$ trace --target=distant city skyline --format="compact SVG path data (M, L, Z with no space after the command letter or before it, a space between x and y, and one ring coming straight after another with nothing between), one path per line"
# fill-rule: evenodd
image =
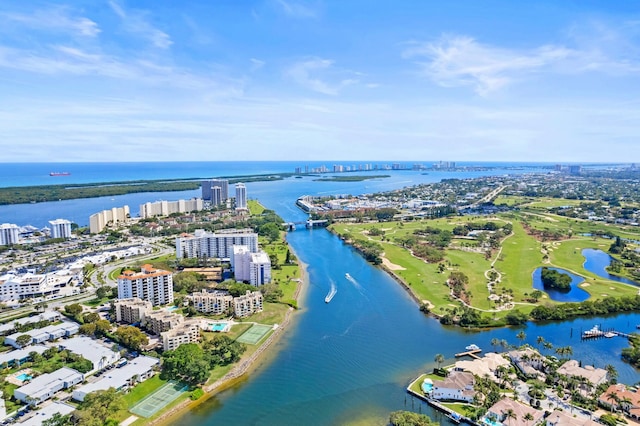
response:
M37 1L0 4L0 134L3 162L156 161L309 161L332 157L334 162L364 161L419 162L416 158L456 161L494 161L570 163L640 163L637 146L640 129L640 5L632 1L551 1L524 2L459 0L455 2L335 0L250 0L239 2L174 2L166 0Z

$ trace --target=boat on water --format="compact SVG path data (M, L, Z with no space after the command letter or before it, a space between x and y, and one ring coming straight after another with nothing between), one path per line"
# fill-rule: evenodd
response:
M331 286L331 288L329 292L326 296L325 299L325 303L327 303L331 302L331 301L337 292L337 289L334 283L332 283Z
M349 273L345 273L345 277L349 280L353 279L352 278L350 274Z
M68 172L53 172L53 171L48 174L51 176L68 176L72 173Z
M604 337L609 338L615 337L616 335L616 333L610 332L606 332L604 335Z
M596 325L589 330L584 331L582 335L583 338L597 337L602 335L604 333L600 330L598 325Z
M464 348L469 351L476 351L481 349L477 346L478 345L473 344L469 345Z
M455 412L451 412L447 414L446 413L446 417L450 419L452 421L457 424L461 422L462 418L463 417L459 414Z

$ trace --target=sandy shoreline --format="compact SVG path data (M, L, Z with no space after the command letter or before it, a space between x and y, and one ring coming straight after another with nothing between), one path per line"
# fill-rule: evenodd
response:
M229 388L239 381L246 374L254 370L260 365L259 361L270 346L278 340L284 333L291 320L292 314L297 310L289 308L282 323L278 327L267 339L260 347L260 348L249 357L233 367L226 375L209 385L203 386L205 395L195 401L188 399L163 413L157 418L152 420L147 423L149 425L163 425L174 424L177 419L188 411L200 405L218 393ZM308 286L307 265L301 262L295 252L291 249L296 258L300 267L301 274L301 278L298 283L294 297L298 304L300 310L300 305L304 300Z

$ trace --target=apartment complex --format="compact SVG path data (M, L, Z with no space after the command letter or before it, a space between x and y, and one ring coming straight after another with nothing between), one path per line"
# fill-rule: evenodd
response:
M218 291L208 292L204 291L200 292L195 292L188 296L187 299L199 312L216 315L228 314L233 311L233 297L226 291Z
M184 322L184 317L181 315L165 311L148 311L146 314L142 323L143 327L154 334L159 335L164 332L166 332L178 326Z
M89 220L90 224L90 233L101 233L107 225L115 225L129 220L130 216L129 206L126 205L119 208L114 208L96 213L90 216Z
M59 391L63 389L67 389L84 381L84 375L76 370L67 367L63 367L53 372L41 375L33 379L27 384L14 390L14 396L16 399L34 406L46 400L51 398Z
M153 268L152 265L146 264L142 266L140 273L129 270L125 271L118 278L118 299L123 299L138 298L149 301L154 306L163 305L173 303L173 284L171 272Z
M0 225L0 245L13 245L18 243L19 237L20 228L15 224L4 223Z
M187 298L197 311L215 315L232 314L239 318L248 316L252 314L263 310L263 296L260 291L248 292L244 295L235 298L226 291L217 290L212 292L205 291L192 293Z
M117 300L113 303L117 322L131 324L142 323L146 315L146 313L152 310L152 306L151 302L136 297L136 298L125 299Z
M55 220L49 221L51 228L51 235L50 233L51 238L71 238L72 234L71 233L71 221L64 219L57 219Z
M168 216L175 213L187 213L195 211L202 211L204 204L202 199L198 198L188 200L168 201L158 201L153 203L149 202L140 205L140 217L144 219L159 216Z
M71 281L73 277L61 277L54 274L39 274L27 273L25 274L7 274L0 276L0 301L21 300L29 298L50 296L59 293L62 286L68 285Z
M196 343L200 340L200 330L199 321L192 321L194 320L181 323L174 328L161 334L163 344L163 348L165 351L170 350L174 350L183 344Z
M236 205L235 206L236 210L247 210L247 197L246 186L242 183L237 183L235 186L236 197L235 201Z
M229 197L229 181L225 179L212 179L208 180L203 180L201 184L202 186L202 199L209 202L214 206L219 205L225 202ZM217 193L215 197L213 193Z
M231 264L236 281L246 281L255 286L267 284L271 281L271 264L269 256L263 251L251 252L248 246L241 245L237 245L233 247L233 255L231 259Z
M258 252L258 235L250 230L246 230L224 233L220 232L216 233L210 233L203 230L197 230L193 236L180 237L176 239L176 256L178 259L187 258L214 258L227 259L233 257L233 245L246 245L251 253Z
M261 291L255 291L253 292L247 291L245 295L234 298L233 302L234 304L234 315L239 318L247 317L257 312L261 312L263 309L263 297Z

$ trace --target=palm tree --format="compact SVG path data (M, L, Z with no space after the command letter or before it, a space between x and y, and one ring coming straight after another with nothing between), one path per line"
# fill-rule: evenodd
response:
M517 420L517 416L513 409L509 408L509 410L508 408L504 414L505 416L505 423L508 423L509 419L513 418L511 419Z
M617 405L620 404L621 400L615 392L611 392L606 395L606 397L609 401L611 404L612 410L615 414ZM613 403L610 402L613 401Z
M526 339L526 334L525 332L521 330L515 337L521 341L521 345Z
M442 362L444 362L445 359L443 355L439 353L435 355L434 360L438 365L438 369L440 369L440 366Z
M609 364L605 365L605 369L607 372L610 384L611 383L615 383L618 375L618 373L616 369L613 365Z
M537 336L536 343L538 345L538 349L540 349L540 345L543 345L545 342L545 340L543 336Z
M544 342L543 345L544 348L548 350L554 349L553 348L553 344L550 342Z
M533 421L534 419L533 415L531 413L527 412L524 417L524 421L525 420L528 422Z

